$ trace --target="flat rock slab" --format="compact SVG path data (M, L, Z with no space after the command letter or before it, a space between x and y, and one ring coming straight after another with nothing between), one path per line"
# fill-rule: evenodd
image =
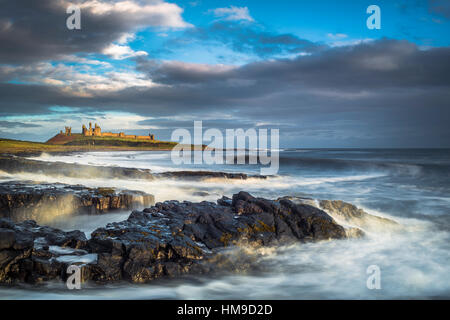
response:
M66 177L83 178L90 179L94 177L101 177L105 179L132 179L153 180L154 177L150 170L146 169L129 168L109 166L97 166L58 162L41 161L19 157L5 156L0 156L0 170L12 174L27 172L36 174L41 173L47 175L59 177L63 176Z
M154 196L138 191L122 190L118 190L110 188L90 188L80 185L71 185L56 183L52 184L44 183L36 183L29 181L11 181L9 182L0 183L0 217L5 217L17 221L34 220L40 223L45 223L56 218L70 215L91 214L99 214L109 212L115 210L129 210L140 208L148 207L154 204Z
M186 180L212 179L214 178L229 179L242 180L246 180L250 178L261 179L267 179L267 176L257 175L249 175L242 173L232 173L209 171L172 171L170 172L166 172L155 174L155 177L166 178L174 178Z
M249 178L255 178L266 179L266 176L253 175L249 175L241 173L233 173L206 171L177 171L157 173L152 173L150 169L144 169L109 166L101 166L85 165L73 163L56 162L52 162L36 160L10 156L0 156L0 170L12 174L27 172L36 174L37 173L58 177L62 176L66 177L83 178L90 179L93 177L101 177L105 179L124 179L153 180L159 178L170 178L184 180L202 180L210 178L217 178L245 180Z

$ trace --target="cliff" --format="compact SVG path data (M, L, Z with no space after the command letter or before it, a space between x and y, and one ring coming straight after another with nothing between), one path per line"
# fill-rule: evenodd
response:
M68 143L76 139L82 136L77 134L71 135L70 136L60 133L59 133L47 141L46 144L59 145L63 145Z

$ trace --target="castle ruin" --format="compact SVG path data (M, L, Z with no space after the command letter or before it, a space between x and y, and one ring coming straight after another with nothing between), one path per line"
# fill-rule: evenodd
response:
M85 136L104 137L113 137L129 139L142 140L155 141L156 139L155 135L150 133L148 136L132 135L127 135L123 132L118 133L106 132L102 132L100 127L96 122L93 128L91 123L89 123L89 129L83 123L82 127L82 131L81 135ZM61 131L59 133L68 136L72 135L71 127L65 127L65 132Z

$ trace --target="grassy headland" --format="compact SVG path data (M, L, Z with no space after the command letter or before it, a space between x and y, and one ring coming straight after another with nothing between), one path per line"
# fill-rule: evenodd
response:
M0 153L5 154L12 154L17 155L26 154L53 153L92 151L139 151L170 150L178 143L163 141L142 141L133 139L129 139L108 137L87 137L80 135L73 135L65 139L63 135L57 135L45 143L6 139L0 139Z

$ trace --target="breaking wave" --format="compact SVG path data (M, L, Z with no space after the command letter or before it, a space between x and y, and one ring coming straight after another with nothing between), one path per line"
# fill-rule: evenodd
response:
M9 174L0 171L0 180L31 180L52 183L82 184L89 187L117 187L143 191L155 195L156 201L172 200L215 201L223 195L229 196L243 189L255 195L273 199L288 195L314 199L344 200L355 205L369 213L395 220L403 227L399 230L378 226L367 232L366 238L285 246L254 253L260 270L249 270L213 278L201 277L156 282L148 285L133 285L122 283L105 287L94 287L74 293L50 283L45 289L0 289L0 298L15 299L279 299L381 299L450 298L450 209L450 150L297 150L287 149L280 152L280 175L265 180L259 179L236 180L215 178L199 181L186 181L174 179L160 179L149 181L121 178L117 179L52 177L36 173ZM255 174L259 167L246 165L203 167L176 167L171 164L169 152L125 152L109 153L94 152L74 155L44 155L33 158L37 160L147 169L157 172L180 170L209 170ZM68 230L79 229L88 234L108 222L124 220L130 213L120 213L89 217L77 217L52 222L58 227ZM366 288L367 268L371 265L379 265L381 270L381 290L370 290Z

